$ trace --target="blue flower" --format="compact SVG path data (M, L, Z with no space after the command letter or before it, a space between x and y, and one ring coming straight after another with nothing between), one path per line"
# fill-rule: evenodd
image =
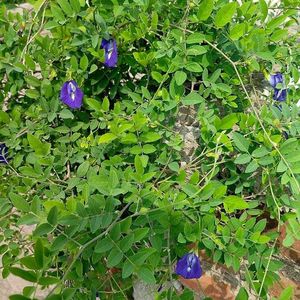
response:
M269 81L271 85L274 89L273 99L277 101L285 101L287 96L287 90L283 88L284 89L280 89L276 88L277 84L282 84L284 87L284 79L281 73L278 72L275 74L270 75Z
M61 89L60 97L62 102L70 107L70 108L75 109L80 108L82 105L83 93L76 82L77 81L72 80L64 83Z
M0 143L0 163L8 164L7 157L6 157L8 153L8 149L6 145L2 143L1 145Z
M105 58L104 65L107 67L111 68L116 67L118 58L118 55L116 41L113 39L105 40L107 39L102 39L101 48L103 48L105 52Z
M186 279L191 279L200 278L202 274L202 269L200 263L199 257L195 254L193 253L187 253L189 254L185 254L182 258L178 260L175 271L177 275L180 275Z

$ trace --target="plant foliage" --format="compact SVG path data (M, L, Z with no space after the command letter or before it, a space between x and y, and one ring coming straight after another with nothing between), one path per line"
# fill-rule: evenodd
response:
M5 279L10 273L29 281L22 295L10 299L35 299L35 289L50 286L49 299L95 299L97 294L102 299L128 299L132 293L133 281L137 278L147 283L161 285L175 277L173 264L188 251L191 245L204 250L213 260L243 274L249 288L241 290L236 299L248 299L248 291L267 300L268 290L277 280L282 263L274 258L280 225L287 223L287 233L283 244L289 248L300 236L300 145L299 141L300 125L296 103L300 97L298 86L300 53L296 41L299 37L288 30L297 23L297 1L284 1L279 9L272 9L265 0L255 1L195 0L164 1L160 0L39 0L32 1L33 9L15 13L12 1L2 1L0 5L0 72L1 84L0 141L8 147L8 164L1 164L0 204L2 275ZM263 95L253 80L252 73L271 72L275 65L279 65L288 85L288 99L279 107L273 103L272 93ZM198 147L190 160L183 164L182 151L185 141L175 126L182 106L196 109L195 120L199 129ZM82 108L74 111L61 102L59 95L63 84L71 79L77 82L84 95ZM114 69L104 66L105 54L100 42L110 37L116 39L118 50L118 64ZM192 299L188 291L180 296L171 288L156 295L162 299ZM280 299L289 299L293 293L288 288ZM26 237L21 229L28 226L34 231Z

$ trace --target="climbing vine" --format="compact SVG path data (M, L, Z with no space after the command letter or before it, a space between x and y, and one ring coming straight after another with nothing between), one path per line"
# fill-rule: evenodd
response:
M187 289L181 294L172 282L183 277L194 281L205 272L200 255L200 249L215 263L225 266L240 274L244 281L236 299L247 299L251 294L260 299L268 299L268 291L279 278L278 272L284 264L276 258L280 227L285 223L287 230L283 245L290 248L299 239L300 225L300 151L299 88L299 34L295 29L299 21L298 1L284 1L276 6L265 1L189 0L166 1L156 0L39 0L29 2L29 8L17 9L16 0L0 4L0 75L1 81L0 110L0 234L3 278L13 274L28 281L28 286L10 299L36 299L37 290L47 289L47 299L130 299L136 280L155 286L155 299L191 299L193 293ZM188 157L182 154L188 141L176 127L182 108L192 109L197 143ZM280 299L291 299L292 291L288 287ZM28 236L21 232L24 226L31 230Z

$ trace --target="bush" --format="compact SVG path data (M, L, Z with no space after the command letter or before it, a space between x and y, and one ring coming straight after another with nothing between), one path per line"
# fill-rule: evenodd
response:
M300 125L296 103L299 99L299 54L296 35L290 35L289 28L297 21L297 3L288 3L281 10L269 8L265 1L239 3L220 0L186 1L134 0L120 1L80 0L34 1L34 10L13 14L7 4L0 4L0 68L2 82L0 125L0 140L8 147L7 162L1 166L0 196L2 274L4 278L11 273L32 282L17 299L33 299L37 287L52 286L47 299L94 299L97 294L102 299L127 299L132 293L133 279L138 278L147 283L160 285L176 277L173 264L191 248L202 249L215 261L242 273L251 291L262 299L267 299L268 290L279 277L277 273L283 264L274 257L280 225L287 222L287 235L283 243L288 248L299 238L300 146L299 141ZM177 127L182 107L188 108L199 132L197 148L185 158L183 152L185 142ZM257 75L280 71L288 85L288 100L279 103L272 100L273 90L267 95L260 89L269 83ZM60 95L63 84L73 79L84 93L83 104L80 109L73 109L61 102ZM107 53L100 43L111 38L116 40L118 52L118 65L112 68L105 65ZM159 294L160 299L192 299L189 293L180 296L171 288ZM19 228L32 224L34 229L29 238L24 238ZM242 288L239 299L248 299L246 290ZM275 88L281 92L285 87L280 83Z

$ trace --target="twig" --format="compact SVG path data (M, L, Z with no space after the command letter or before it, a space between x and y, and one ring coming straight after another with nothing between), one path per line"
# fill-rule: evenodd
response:
M220 54L232 65L239 80L243 90L245 94L258 121L265 135L270 143L279 155L289 170L293 179L294 179L296 184L299 191L300 193L300 186L289 164L278 148L275 142L273 142L268 133L257 111L247 90L239 72L236 66L236 63L229 58L225 53L216 46L207 40L205 38L203 41L206 43ZM190 33L194 33L193 31L186 29L176 25L173 25L173 26L182 30L184 30Z
M270 263L274 250L276 243L278 238L275 239L277 240L275 240L273 245L271 249L271 252L269 256L266 268L264 274L260 287L258 294L257 299L260 299L260 297L263 287L265 280L269 267Z
M34 22L42 8L47 2L49 0L44 0L39 7L34 16L32 20L31 26L30 26L28 35L26 44L25 45L21 54L21 60L24 60L24 57L27 51L27 49L29 45L33 40L39 32L41 29L43 25L43 21L41 22L41 26L39 30L37 32L32 38L31 35L34 24ZM44 19L45 11L44 11L43 15L43 19Z
M119 213L115 220L109 225L105 231L98 235L88 242L79 248L79 250L73 259L69 266L65 272L63 278L62 276L61 282L63 282L67 279L66 278L72 269L74 265L81 255L86 248L98 240L102 237L108 234L110 231L112 229L122 216L125 210L130 206L131 202L129 202ZM56 284L54 288L49 292L48 296L50 296L55 290L58 286L59 284L60 283Z

